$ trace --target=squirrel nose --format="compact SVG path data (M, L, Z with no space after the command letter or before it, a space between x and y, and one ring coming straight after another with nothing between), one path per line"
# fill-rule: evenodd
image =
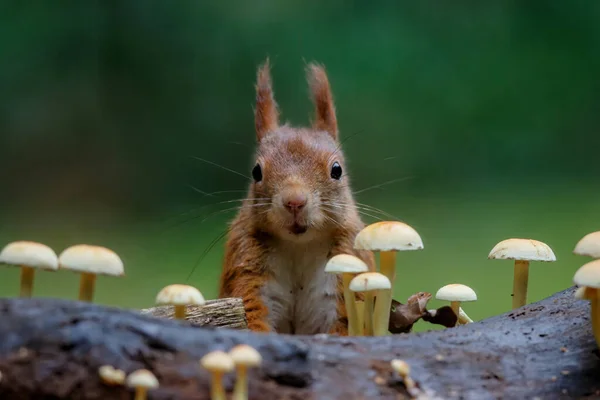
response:
M302 193L292 193L285 198L283 202L285 207L289 212L294 213L298 212L303 209L307 202L307 196Z

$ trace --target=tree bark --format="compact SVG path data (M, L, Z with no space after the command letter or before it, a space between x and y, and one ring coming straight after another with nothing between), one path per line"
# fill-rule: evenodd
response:
M218 349L227 350L236 344L247 343L258 349L263 357L263 367L250 371L250 399L280 399L401 399L410 397L403 381L390 370L390 361L396 357L404 360L411 366L411 376L420 392L430 399L565 399L600 398L600 358L590 325L588 301L575 301L572 288L544 300L483 321L439 331L378 337L344 338L325 335L296 337L193 326L185 322L155 318L135 312L79 302L51 299L0 299L0 399L131 399L134 393L128 388L107 386L100 382L96 369L107 363L129 373L140 368L149 368L160 381L160 388L150 392L149 399L209 399L209 375L199 367L198 360L207 352ZM225 379L226 389L231 392L235 376L229 373Z
M188 306L186 313L186 321L193 325L202 326L209 326L241 330L247 330L247 321L243 301L239 298L227 298L223 299L208 300L204 306ZM141 310L141 313L161 318L174 319L174 308L167 306L160 306Z

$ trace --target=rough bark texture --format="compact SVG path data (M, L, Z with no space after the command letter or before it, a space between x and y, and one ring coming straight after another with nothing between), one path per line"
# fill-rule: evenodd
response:
M224 299L208 300L204 306L188 306L186 313L186 321L193 325L202 326L212 326L216 327L243 330L247 330L247 322L243 302L241 298L226 298ZM161 306L140 310L141 314L145 314L161 318L173 319L174 315L174 307Z
M139 368L148 368L156 374L161 383L161 388L150 393L149 399L209 399L209 375L198 367L198 360L210 350L220 349L227 350L237 343L247 343L257 348L265 358L263 367L250 373L250 399L403 399L408 395L404 385L390 370L389 363L392 358L402 358L410 364L412 378L431 398L456 399L534 399L600 398L600 360L590 326L588 301L575 301L572 288L542 301L484 321L435 332L396 335L379 338L342 338L323 335L312 337L295 337L192 326L178 321L153 318L134 312L70 301L43 299L0 299L0 372L0 399L132 399L132 392L125 388L104 386L99 380L96 369L102 364L109 364L129 372ZM225 379L228 390L232 389L235 377L230 373Z

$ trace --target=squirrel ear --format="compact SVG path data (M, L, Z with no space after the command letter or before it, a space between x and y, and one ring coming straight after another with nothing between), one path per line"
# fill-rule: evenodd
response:
M333 138L337 140L338 134L338 130L334 104L327 75L323 67L314 63L310 63L307 67L307 78L309 85L316 112L315 119L312 126L316 129L327 131Z
M277 105L274 99L271 80L269 60L268 58L259 68L257 73L256 94L255 123L256 132L258 141L259 141L269 132L278 128L278 114Z

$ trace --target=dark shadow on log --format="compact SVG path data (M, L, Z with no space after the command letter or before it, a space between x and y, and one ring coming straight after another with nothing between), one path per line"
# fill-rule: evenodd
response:
M590 326L588 301L575 301L572 288L542 301L484 321L441 331L374 338L342 338L323 335L312 337L295 337L192 326L186 323L154 318L134 312L70 301L46 299L0 299L0 373L0 399L132 399L132 392L122 387L107 387L100 382L96 371L100 365L109 364L129 372L139 368L148 368L156 374L162 387L151 393L149 399L209 399L208 374L199 369L198 360L211 349L227 350L237 343L247 343L257 348L264 356L264 367L250 373L250 399L403 399L407 393L401 381L390 371L389 362L395 357L409 362L415 382L433 398L454 399L542 399L599 398L600 382L600 361ZM232 389L235 377L231 373L225 380L228 390Z

